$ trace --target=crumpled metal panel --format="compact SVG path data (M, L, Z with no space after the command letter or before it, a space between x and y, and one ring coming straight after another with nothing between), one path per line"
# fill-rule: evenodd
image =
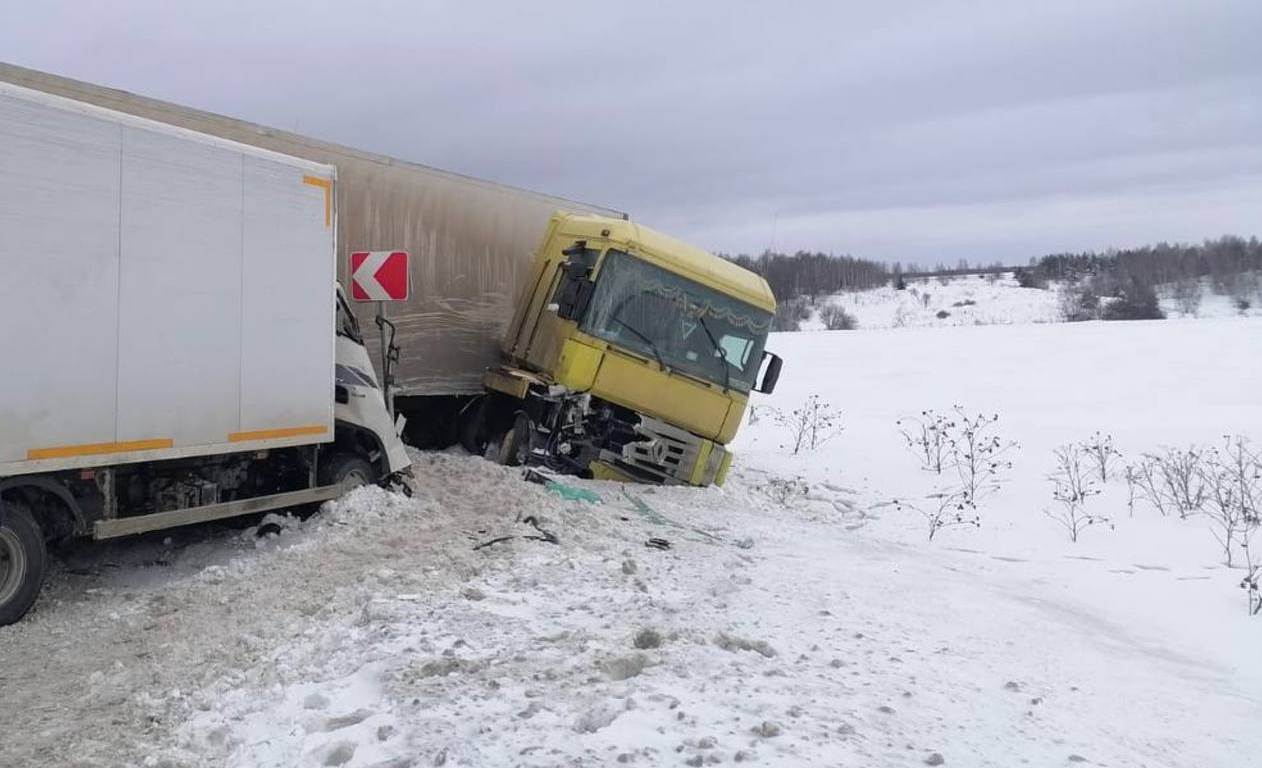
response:
M396 381L400 395L466 394L480 391L483 370L500 362L499 342L512 318L515 303L551 214L559 209L624 217L621 212L467 177L129 93L0 63L0 80L284 153L337 166L338 277L347 286L347 254L353 250L403 249L411 252L413 291L409 302L386 305L385 314L396 324L402 353ZM375 323L376 304L364 304L357 310L375 365L379 365Z

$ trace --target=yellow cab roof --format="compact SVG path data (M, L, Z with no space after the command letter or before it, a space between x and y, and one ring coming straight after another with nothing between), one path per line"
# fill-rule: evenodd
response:
M602 238L627 245L628 249L660 266L701 283L709 285L761 309L774 313L777 301L765 279L750 271L701 249L626 219L584 214L560 214L562 232L596 241Z

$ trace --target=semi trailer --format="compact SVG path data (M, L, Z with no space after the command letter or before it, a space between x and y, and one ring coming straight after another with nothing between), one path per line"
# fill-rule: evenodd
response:
M332 499L355 485L396 477L410 465L355 316L336 279L337 168L0 81L0 356L9 366L0 393L0 626L20 619L34 603L42 582L48 541L73 537L105 539Z

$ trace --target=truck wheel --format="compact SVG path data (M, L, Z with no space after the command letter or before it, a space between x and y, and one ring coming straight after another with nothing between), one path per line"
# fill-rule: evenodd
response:
M348 453L339 453L321 461L319 469L319 481L321 485L339 485L344 493L361 486L373 483L377 480L377 473L369 462L360 456Z
M498 459L498 463L507 466L520 466L525 463L529 455L531 438L531 424L526 414L518 413L511 428L504 434L500 442Z
M486 407L484 396L468 406L459 416L459 441L462 447L470 454L476 456L483 456L486 450L485 424L484 426Z
M35 602L42 585L46 564L46 551L42 531L26 507L12 502L4 502L0 507L0 626L15 623L25 615Z

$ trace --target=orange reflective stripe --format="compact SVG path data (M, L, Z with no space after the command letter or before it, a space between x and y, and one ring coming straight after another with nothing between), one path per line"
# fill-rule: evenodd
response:
M325 218L326 227L331 226L332 221L331 217L332 193L333 182L331 180L307 175L303 175L303 183L324 189Z
M131 441L73 445L31 449L27 453L28 460L35 460L118 453L134 451L159 450L173 447L173 439L148 439Z
M311 425L295 427L236 432L228 435L229 442L241 442L259 440L276 439L308 435L319 435L327 433L328 427L321 425Z

